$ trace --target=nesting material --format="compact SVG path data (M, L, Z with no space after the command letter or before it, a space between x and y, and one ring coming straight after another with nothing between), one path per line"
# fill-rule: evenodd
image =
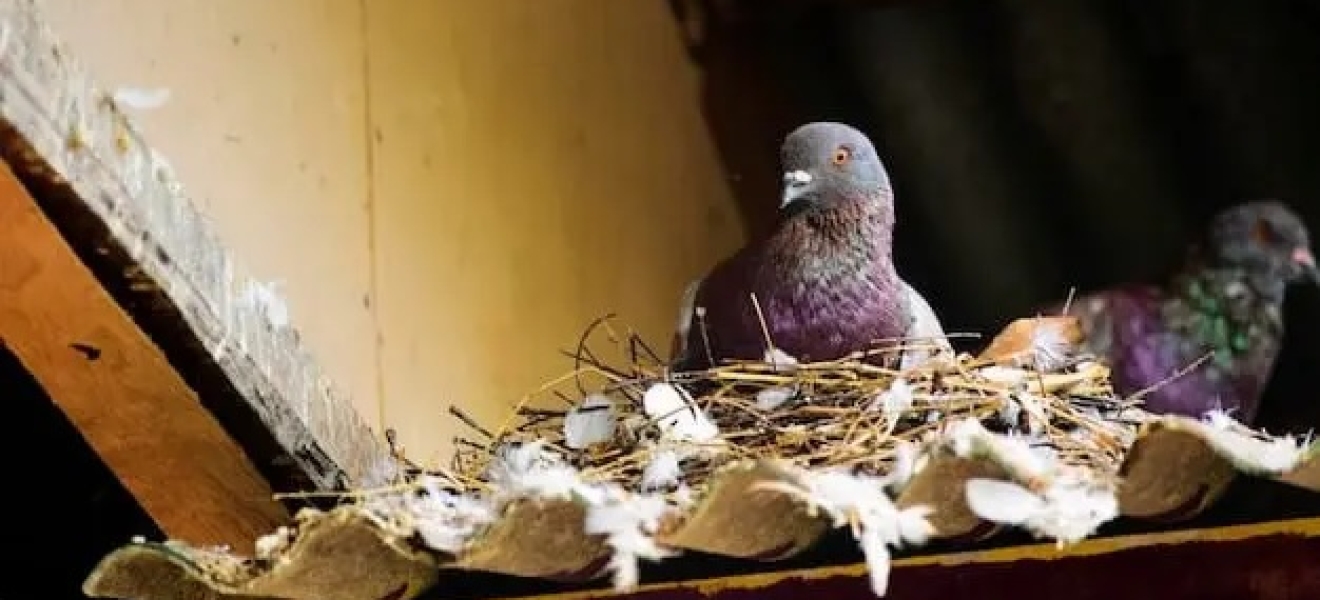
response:
M608 565L620 590L637 583L639 559L656 560L675 553L655 540L665 538L664 523L681 523L691 508L705 499L711 479L746 464L772 464L779 477L754 483L747 492L785 495L837 527L849 527L867 558L877 594L885 592L891 549L922 544L940 532L930 518L935 506L900 504L906 484L929 462L943 456L992 462L1007 474L1004 480L975 480L967 488L967 504L980 518L1025 528L1063 543L1075 542L1118 513L1115 493L1118 469L1146 414L1112 394L1105 367L1072 352L1079 334L1071 319L1032 319L1013 324L981 355L940 356L905 373L883 366L903 348L893 347L827 362L803 363L770 345L762 361L737 362L694 373L669 373L634 337L626 340L601 324L611 342L631 348L622 366L603 363L588 349L589 334L575 356L577 394L547 394L551 402L527 401L508 425L495 433L471 422L488 440L465 440L449 471L421 477L425 500L379 496L371 503L382 515L404 506L423 520L416 527L427 546L459 556L476 531L490 524L500 510L471 510L461 499L481 497L484 505L500 507L522 498L571 498L585 507L585 531L601 536L612 554ZM596 386L583 385L585 375L595 375Z
M1318 460L1302 439L1262 435L1217 412L1201 420L1150 415L1111 392L1104 367L1075 352L1078 331L1068 319L1024 319L1008 327L980 356L944 356L902 373L855 358L810 364L771 349L761 361L728 365L698 373L668 373L634 336L622 336L601 324L609 348L624 348L620 361L601 360L586 339L572 355L577 367L563 384L527 401L505 422L492 429L455 412L478 432L445 468L417 469L401 457L381 465L345 505L328 512L302 511L295 522L258 541L255 559L246 562L211 549L136 541L105 558L87 582L88 594L137 600L190 596L193 584L225 594L302 598L416 597L442 576L440 569L491 571L527 577L580 580L610 575L619 591L636 586L642 564L691 550L758 560L779 560L809 547L830 527L848 528L866 557L874 592L886 593L893 551L920 545L933 538L965 538L986 523L1022 528L1062 545L1080 541L1114 516L1155 517L1199 501L1203 509L1237 472L1280 478L1313 489ZM160 596L158 582L183 581L176 595Z
M1021 319L1008 327L979 355L940 355L905 372L886 367L904 348L895 346L828 362L803 362L768 344L763 360L736 362L694 373L672 373L634 336L620 336L604 321L596 325L624 360L610 365L591 350L591 331L572 355L577 366L561 386L526 400L500 428L490 429L455 411L481 438L463 439L450 467L404 477L384 473L394 486L365 495L361 506L384 528L452 558L453 566L556 578L599 558L619 591L637 586L641 562L668 558L687 548L753 557L773 547L785 555L802 549L819 535L814 526L848 528L865 556L876 595L886 593L893 550L967 533L969 521L1019 527L1063 545L1080 541L1122 513L1119 473L1139 437L1153 428L1182 429L1242 471L1277 474L1297 466L1305 455L1297 441L1259 435L1216 413L1203 422L1157 418L1112 392L1106 366L1076 351L1082 334L1072 318ZM509 563L505 546L521 545L530 560ZM733 532L759 518L770 525L759 532ZM567 539L551 525L581 528ZM746 515L754 506L773 515Z
M890 472L899 448L909 444L927 445L942 438L973 440L966 434L950 434L951 425L965 420L984 425L985 430L1019 438L1032 457L1113 475L1140 425L1146 414L1112 395L1106 366L1077 357L1048 371L1034 369L1034 362L1001 339L993 346L998 354L946 356L904 373L875 365L862 354L837 361L802 364L775 348L761 361L735 363L696 373L666 373L660 365L639 361L622 368L597 363L584 365L581 371L604 375L602 383L575 399L561 395L555 408L520 407L515 424L499 434L501 446L537 442L575 468L584 481L615 484L638 493L662 480L676 479L670 487L701 488L714 470L730 461L772 459L805 469L845 469L852 473L879 476ZM453 467L467 479L482 480L480 469L489 462L488 443L468 440ZM657 473L670 473L676 456L681 464L678 476L659 477ZM1063 351L1056 343L1047 349L1051 362ZM1017 447L1007 438L986 444Z

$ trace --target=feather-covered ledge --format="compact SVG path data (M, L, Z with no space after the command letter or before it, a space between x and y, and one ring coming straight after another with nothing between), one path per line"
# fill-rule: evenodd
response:
M1004 330L979 356L948 356L902 373L868 365L856 358L803 365L782 354L694 373L670 373L648 357L644 344L597 323L624 360L608 365L586 335L568 377L578 397L559 392L531 398L496 431L473 422L485 441L468 441L447 468L421 470L401 458L382 465L376 486L345 495L348 504L328 513L305 509L294 524L260 540L256 557L243 559L179 544L133 544L107 557L85 585L88 595L137 599L177 597L144 592L143 581L186 580L220 594L298 598L412 598L437 583L443 570L474 570L553 580L583 580L609 576L619 592L635 589L643 563L674 557L687 550L760 561L782 560L811 547L829 528L847 527L860 545L875 595L887 593L892 551L938 540L982 539L1002 527L1022 528L1061 547L1080 542L1111 518L1191 516L1212 503L1237 472L1283 478L1311 488L1313 450L1299 440L1256 433L1220 413L1202 421L1144 413L1135 399L1117 398L1108 387L1106 368L1069 351L1079 334L1072 318L1021 319Z

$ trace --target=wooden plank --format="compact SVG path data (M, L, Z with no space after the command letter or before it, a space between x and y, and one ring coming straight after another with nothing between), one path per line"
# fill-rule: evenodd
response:
M151 149L139 132L40 19L36 0L0 1L0 151L33 194L42 209L107 288L157 342L225 428L253 456L259 468L271 478L278 465L293 466L280 487L331 489L358 481L381 465L388 453L345 398L331 385L290 325L275 319L255 291L260 290L187 196L164 159Z
M0 268L0 340L9 347L168 536L205 544L227 544L240 549L287 521L289 515L273 497L270 488L240 448L203 407L160 352L104 290L42 213L7 166L0 163Z
M1161 600L1232 598L1310 599L1320 597L1320 569L1313 558L1320 553L1320 518L1307 518L1265 523L1095 538L1061 549L1046 543L896 559L886 600L917 600L972 597L984 599L1040 600L1064 598L1071 600L1100 600L1114 598ZM766 600L817 597L841 600L873 600L865 565L854 564L645 585L628 595L616 595L597 589L550 594L505 597L501 600L581 600L616 597L632 600L729 600L751 598ZM421 598L452 597L442 583Z

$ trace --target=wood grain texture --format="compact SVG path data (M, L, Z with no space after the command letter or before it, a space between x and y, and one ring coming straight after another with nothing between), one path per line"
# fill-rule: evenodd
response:
M285 522L289 517L243 451L205 410L164 357L104 290L69 248L6 165L0 164L0 317L0 338L17 356L136 499L169 536L194 542L248 548L256 538ZM34 451L39 453L40 440L34 440Z
M250 294L260 282L248 267L234 258L207 217L198 210L178 180L172 166L148 142L63 42L43 23L36 0L17 0L0 4L0 124L5 128L5 155L34 190L31 179L40 179L63 197L59 225L81 218L105 232L94 251L125 255L133 264L137 287L159 290L152 303L171 305L202 357L189 360L208 363L232 389L203 400L243 406L258 418L282 450L282 460L296 464L311 486L328 490L356 480L380 463L386 452L340 389L329 381L296 330L280 320ZM56 202L49 192L36 199L47 210Z

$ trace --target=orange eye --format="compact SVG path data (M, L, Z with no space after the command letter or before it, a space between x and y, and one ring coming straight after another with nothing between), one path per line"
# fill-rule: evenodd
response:
M831 161L835 165L842 165L850 160L852 156L851 150L846 147L840 147L834 151Z
M1263 220L1259 220L1254 223L1251 234L1254 240L1260 243L1268 245L1273 245L1279 241L1278 235L1268 222Z

